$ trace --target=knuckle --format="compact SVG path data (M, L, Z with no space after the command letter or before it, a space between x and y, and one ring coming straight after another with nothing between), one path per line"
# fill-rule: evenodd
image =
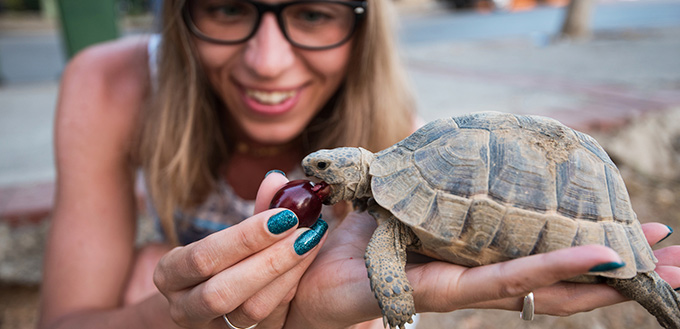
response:
M177 324L183 327L187 327L189 326L188 317L184 309L176 304L172 303L171 303L169 311L170 311L170 316L173 321Z
M589 311L589 309L584 308L582 301L577 298L575 290L578 284L576 283L566 283L559 286L559 295L562 296L562 301L553 309L548 313L558 316L568 316L585 311Z
M502 298L515 297L523 295L532 290L531 281L528 277L521 277L513 275L508 275L505 270L505 264L500 267L499 278L502 278L502 283L500 286L500 297Z
M165 292L169 290L167 286L167 280L166 276L160 268L156 268L154 271L152 278L154 285L158 288L160 292Z
M272 256L268 256L266 266L267 264L267 269L273 276L278 277L282 275L286 272L287 272L288 268L285 264L285 258L281 257L278 255L270 255Z
M251 323L256 323L260 322L266 318L269 314L269 308L260 301L251 299L242 305L240 309L243 316L244 322Z
M230 294L226 292L226 288L222 287L218 287L210 283L206 283L200 292L200 299L202 304L205 308L210 314L223 314L227 312L230 308L229 306L230 302L229 298Z
M152 278L155 286L161 291L163 291L167 290L167 278L163 270L165 268L160 266L160 262L159 264L154 271Z
M206 246L205 248L205 244L197 244L192 246L188 254L188 263L194 273L203 278L211 276L213 273L215 263L213 258L210 252Z
M257 239L254 240L252 232L247 232L244 230L237 230L237 237L238 244L243 251L249 254L252 254L259 251Z
M175 248L159 259L154 271L152 278L155 285L162 291L169 290L169 279L167 275L168 271L171 267L169 263L170 261L169 259L176 253L177 248Z

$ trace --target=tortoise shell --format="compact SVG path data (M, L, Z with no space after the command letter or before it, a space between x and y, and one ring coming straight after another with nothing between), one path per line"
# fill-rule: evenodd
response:
M591 137L549 118L488 112L433 121L400 142L376 154L370 168L372 194L377 203L388 210L402 222L411 228L421 241L417 251L436 258L467 266L478 266L573 246L591 244L607 245L619 253L626 266L615 271L592 273L606 277L629 278L654 269L656 260L644 236L618 169L598 143ZM578 281L590 281L582 277Z

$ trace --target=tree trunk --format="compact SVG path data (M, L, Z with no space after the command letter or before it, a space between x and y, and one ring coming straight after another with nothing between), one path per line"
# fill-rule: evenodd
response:
M564 38L576 40L582 39L586 39L591 36L590 21L593 8L593 0L571 0L567 8L567 12L561 30L561 37Z

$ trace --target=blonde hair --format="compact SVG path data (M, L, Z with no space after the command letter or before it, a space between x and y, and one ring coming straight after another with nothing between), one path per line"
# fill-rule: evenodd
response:
M138 156L147 181L149 192L165 233L170 242L177 243L173 211L180 209L190 209L200 203L210 192L219 178L218 169L228 158L234 143L226 130L226 111L220 110L218 98L212 91L200 67L190 33L185 26L182 17L183 0L164 1L162 40L159 59L157 89L141 122ZM340 88L302 133L305 154L320 148L344 146L360 146L375 151L385 148L408 135L413 127L414 105L397 56L391 24L394 14L388 0L368 0L367 14L354 36L354 43L346 79Z

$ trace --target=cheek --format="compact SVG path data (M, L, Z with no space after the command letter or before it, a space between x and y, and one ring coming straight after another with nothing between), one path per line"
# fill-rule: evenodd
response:
M238 51L238 46L215 45L201 40L197 40L196 45L198 54L198 58L201 66L208 77L213 84L219 81L224 70L228 68L230 62L232 62Z
M351 44L349 42L339 47L324 51L308 53L307 60L312 68L327 80L327 82L333 85L338 85L344 78L346 74L351 50Z

